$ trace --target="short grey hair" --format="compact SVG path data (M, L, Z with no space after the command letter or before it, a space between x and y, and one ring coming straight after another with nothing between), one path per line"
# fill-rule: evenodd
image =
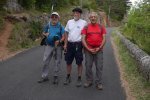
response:
M98 19L98 14L96 12L92 12L89 14L89 18L92 16L96 16Z

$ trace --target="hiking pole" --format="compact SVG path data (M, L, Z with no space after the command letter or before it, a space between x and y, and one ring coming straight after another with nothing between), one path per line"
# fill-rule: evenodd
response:
M56 45L55 43L54 52L55 60L57 60L57 47L59 44ZM54 42L58 41L59 39L59 37L57 35L53 37Z

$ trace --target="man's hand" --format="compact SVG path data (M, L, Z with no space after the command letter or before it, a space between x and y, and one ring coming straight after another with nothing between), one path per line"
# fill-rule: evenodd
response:
M49 33L46 33L45 36L48 37Z
M65 54L67 51L67 45L65 43L63 47L64 49Z
M99 47L94 49L96 50L94 51L98 52L103 48Z
M44 36L48 37L49 33L43 33Z
M89 48L86 49L93 54L95 54L95 49Z
M95 50L94 54L98 53L101 49L102 51L102 47L98 47L96 48L95 49Z
M94 49L88 48L86 49L91 52L93 54L95 54L101 50L103 48L98 47L96 48L92 48Z
M58 39L56 42L55 40L55 47L57 47L60 42Z

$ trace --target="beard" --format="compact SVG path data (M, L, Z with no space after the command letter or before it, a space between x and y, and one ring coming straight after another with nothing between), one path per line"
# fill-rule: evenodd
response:
M74 17L75 22L76 21L80 19L78 17Z

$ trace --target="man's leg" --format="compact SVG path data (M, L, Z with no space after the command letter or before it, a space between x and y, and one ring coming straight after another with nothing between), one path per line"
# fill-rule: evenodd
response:
M49 46L45 46L44 52L43 63L42 74L42 78L37 82L41 83L44 82L45 79L47 81L48 80L48 76L49 66L48 66L53 54L53 47Z
M78 66L78 77L76 86L79 87L82 85L82 80L81 80L83 65L82 67L83 55L82 50L83 46L82 48L82 43L80 42L81 43L77 43L76 46L76 50L75 55L76 63Z
M93 56L89 51L85 50L85 60L86 74L86 79L87 81L84 85L85 89L86 88L92 85L93 79L93 74L92 70L93 60L94 60Z
M68 85L71 81L71 76L72 64L67 64L67 74L66 79L64 83L64 85Z
M78 77L79 79L82 75L82 71L83 67L81 63L79 66L78 64Z
M67 64L67 77L70 77L71 72L72 68L72 64Z
M82 78L81 80L83 66L82 65L81 63L79 66L78 64L78 77L76 86L79 87L82 85Z
M54 76L58 76L59 73L61 68L60 69L61 65L62 53L62 48L60 46L56 48L58 49L55 50L55 61L54 72Z
M64 85L68 85L71 81L71 76L72 64L74 57L74 49L75 49L73 44L69 43L68 42L67 51L65 55L65 58L67 66L67 75L66 79L64 83Z
M95 56L94 61L95 61L96 71L96 80L95 81L97 89L101 90L102 88L102 76L103 62L103 51L99 51Z
M62 51L62 47L58 46L55 50L55 65L53 69L54 69L54 79L53 83L56 84L58 84L58 76L60 75L58 75L60 71L61 67L60 69L61 65Z

